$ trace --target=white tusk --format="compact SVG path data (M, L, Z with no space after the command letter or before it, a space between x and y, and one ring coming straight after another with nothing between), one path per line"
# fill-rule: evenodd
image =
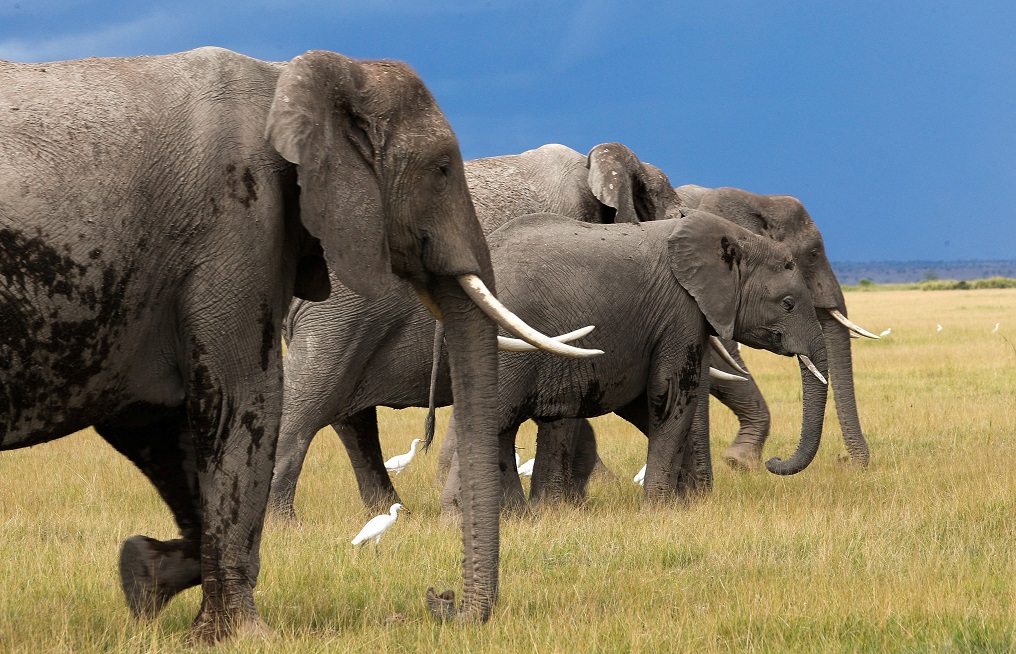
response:
M710 367L709 372L710 377L720 380L727 381L749 381L746 377L732 374Z
M737 372L743 375L750 375L750 373L744 369L736 362L719 339L715 336L710 336L710 343L715 351L719 354L721 358Z
M830 315L848 329L862 336L869 338L878 340L879 336L860 327L848 319L836 309L828 309Z
M808 369L822 384L827 385L828 383L826 379L815 366L809 358L803 354L799 354L798 356L800 360Z
M521 352L530 352L540 349L520 339L498 336L498 348L500 351ZM551 337L556 341L560 343L567 343L582 337L594 330L595 326L587 326L559 336Z
M457 280L472 301L498 324L523 340L543 350L562 356L574 358L583 358L603 355L603 350L577 348L554 340L531 327L509 310L492 294L479 277L474 274L460 275Z

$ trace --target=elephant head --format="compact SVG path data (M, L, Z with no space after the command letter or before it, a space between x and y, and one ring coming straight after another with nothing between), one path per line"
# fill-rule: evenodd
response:
M470 197L457 140L435 101L418 76L405 64L389 61L356 61L335 53L315 51L288 62L279 76L265 134L275 149L296 168L299 186L299 217L307 231L320 242L324 258L338 279L352 290L371 299L383 294L394 273L410 282L426 306L444 323L455 399L455 418L472 437L460 440L459 453L463 466L464 573L466 582L462 618L486 620L497 594L499 475L494 416L497 384L496 325L487 318L488 314L510 331L533 344L559 346L519 322L493 299L494 280L487 246Z
M822 430L827 392L825 377L828 370L822 333L805 279L787 247L707 212L688 210L668 241L671 270L677 280L695 299L706 319L719 336L788 356L796 355L800 360L805 402L800 444L789 460L772 459L766 463L770 471L779 474L793 474L805 468L817 452Z
M837 412L845 444L852 461L866 467L870 458L868 446L860 426L855 398L850 347L850 332L873 338L878 337L846 320L847 310L842 292L826 254L822 237L802 203L795 197L783 195L759 195L735 188L708 188L692 185L686 185L675 189L682 205L716 214L753 232L782 243L787 246L807 285L823 331L831 370L831 379Z

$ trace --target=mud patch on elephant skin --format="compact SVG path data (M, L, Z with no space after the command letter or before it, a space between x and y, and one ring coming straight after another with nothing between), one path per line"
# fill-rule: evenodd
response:
M578 417L591 417L604 414L604 392L598 380L594 379L589 381L585 390L579 402L578 413Z
M0 325L0 369L6 373L6 394L10 410L7 423L15 424L24 419L60 424L71 419L69 412L82 415L100 415L108 409L96 406L83 395L91 380L107 368L128 319L126 308L126 290L137 272L135 266L122 271L111 265L102 269L100 282L89 281L89 269L103 264L96 258L89 267L57 252L39 239L26 239L3 229L0 257L1 276L12 283L0 293L0 310L6 318ZM14 270L8 264L18 252L23 247L26 264ZM117 404L107 392L105 405ZM77 409L68 409L75 404L81 404Z
M226 168L226 173L227 193L230 198L237 201L247 208L257 201L257 182L249 167L245 167L241 174L237 175L237 167L233 164L229 164Z
M741 256L740 249L733 244L728 237L725 236L721 238L721 258L728 267L729 271L734 269L735 265L740 266L741 260Z
M694 345L689 345L686 350L685 360L679 373L678 380L678 386L683 396L687 394L688 398L684 403L689 405L691 398L695 396L698 390L703 357L703 350L701 345L696 344Z
M267 371L269 366L271 353L276 345L277 338L272 311L267 302L262 301L260 315L260 321L262 329L260 355L261 371Z

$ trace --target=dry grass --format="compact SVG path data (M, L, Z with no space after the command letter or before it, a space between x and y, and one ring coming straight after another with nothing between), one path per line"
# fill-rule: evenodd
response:
M764 473L738 474L718 466L714 495L687 508L643 509L631 476L645 460L645 439L611 416L597 420L602 457L617 477L595 479L588 503L508 520L503 528L501 601L490 624L480 627L445 626L430 620L422 600L426 586L459 587L460 539L455 523L439 515L435 452L418 458L395 482L414 515L400 521L382 540L380 551L354 549L348 542L366 518L343 450L331 432L323 433L311 450L298 498L301 526L268 524L263 545L263 573L256 594L262 614L278 633L272 641L231 643L224 651L390 651L615 652L1016 651L1016 476L1011 472L1016 440L1016 290L850 293L851 318L872 330L893 329L885 340L854 342L861 420L872 448L872 465L864 472L835 463L844 449L831 405L822 447L813 466L796 477L778 478ZM0 519L4 555L0 561L0 652L172 651L187 648L187 630L201 597L195 588L183 594L152 624L133 624L120 595L115 564L120 541L133 533L172 538L173 522L148 485L131 466L88 431L54 443L0 455ZM788 455L794 448L800 416L800 382L794 362L751 350L745 355L773 410L775 427L766 454ZM422 426L420 411L382 412L384 452L403 451ZM714 408L714 454L730 440L737 424L718 404ZM533 448L533 431L525 430L519 444Z

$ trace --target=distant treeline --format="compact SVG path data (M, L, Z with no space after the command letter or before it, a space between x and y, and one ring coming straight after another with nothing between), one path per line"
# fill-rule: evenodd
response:
M914 283L908 283L878 284L866 278L862 278L856 285L842 285L845 290L871 291L876 290L924 290L928 291L955 290L998 289L1016 288L1016 279L1007 277L990 277L990 278L970 280L954 280L928 279Z
M841 284L846 285L856 285L863 279L867 279L877 284L901 284L937 280L971 281L997 277L1016 278L1016 261L927 261L856 262L833 262L833 268Z

